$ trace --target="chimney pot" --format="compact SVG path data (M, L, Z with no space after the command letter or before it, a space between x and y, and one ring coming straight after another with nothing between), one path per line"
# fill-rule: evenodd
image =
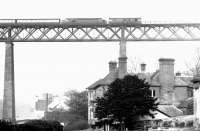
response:
M181 76L181 72L176 72L176 76Z
M117 62L115 61L110 61L109 64L109 72L112 72L116 70L117 68Z
M144 63L142 63L140 64L141 68L141 72L144 73L145 73L146 69L146 64Z

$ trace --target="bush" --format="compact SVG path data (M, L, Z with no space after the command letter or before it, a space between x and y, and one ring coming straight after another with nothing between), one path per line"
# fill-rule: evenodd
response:
M172 126L172 122L170 121L164 121L163 126L166 127L171 127Z
M13 124L9 122L3 121L0 120L0 131L63 131L63 127L59 122L53 121L47 121L37 120L33 120L29 121L24 124Z
M27 125L35 128L41 128L42 130L49 131L54 131L52 130L57 131L62 131L63 129L63 127L59 122L55 121L51 121L37 120L32 120L27 122L23 125Z
M80 120L70 123L66 126L65 125L64 131L68 131L77 130L81 130L89 128L88 122L85 120Z
M183 122L182 122L178 125L181 127L185 127L185 123Z
M13 127L11 122L3 121L5 120L0 120L0 131L12 131Z
M187 127L193 127L193 121L187 121L186 126Z

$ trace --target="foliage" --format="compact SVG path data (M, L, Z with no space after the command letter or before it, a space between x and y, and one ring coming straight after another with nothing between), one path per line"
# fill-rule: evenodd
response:
M172 127L172 121L164 121L163 126L164 127Z
M12 123L4 121L5 120L0 120L0 130L3 131L12 131Z
M140 79L136 76L127 75L122 79L117 79L109 85L109 87L107 91L102 98L97 98L96 101L95 117L97 117L99 121L108 120L106 121L113 122L124 123L126 127L130 129L134 128L133 126L136 121L138 121L140 117L147 116L155 117L151 111L154 111L157 107L158 103L156 103L156 98L151 97L150 85L146 82L145 81Z
M81 116L74 114L68 111L62 111L64 112L58 111L54 111L52 112L48 112L46 115L47 120L54 120L65 123L68 123L82 119L83 119Z
M185 127L185 123L183 122L182 122L178 125L181 127Z
M68 131L77 130L81 130L89 128L88 122L85 120L81 120L74 122L70 123L66 126L64 127L64 131Z
M55 121L48 121L36 120L32 120L30 121L29 121L24 124L13 124L9 122L4 121L0 121L0 130L5 131L62 131L63 128L61 124L60 126L60 123Z
M186 127L193 127L193 121L191 120L192 121L187 121L186 123Z
M186 65L187 66L189 70L184 73L184 74L189 75L195 76L200 75L200 48L197 48L195 54L195 55L192 61L191 62L187 62Z
M87 92L85 91L81 92L73 91L69 91L71 92L67 92L66 95L67 97L68 95L69 99L66 103L69 107L69 112L71 112L71 113L84 117L82 118L87 120L88 110L88 103Z

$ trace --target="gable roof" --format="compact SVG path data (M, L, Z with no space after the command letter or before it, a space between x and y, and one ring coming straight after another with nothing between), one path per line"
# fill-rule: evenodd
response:
M188 86L190 84L187 83L179 77L175 77L174 83L175 81L175 86Z
M178 87L183 86L181 87L186 87L191 86L192 82L191 84L192 77L188 76L174 76L174 85L176 88L176 86ZM160 86L159 77L159 70L156 71L156 72L151 75L151 80L150 84L154 86Z
M98 88L98 87L103 85L107 85L111 84L114 80L118 78L118 69L116 69L116 70L109 73L102 79L100 79L91 85L86 89L91 90Z

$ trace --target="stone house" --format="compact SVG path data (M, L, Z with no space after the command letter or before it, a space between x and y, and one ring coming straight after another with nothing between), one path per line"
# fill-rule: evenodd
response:
M180 74L182 73L174 73L174 59L164 58L160 58L159 61L159 69L157 70L153 73L148 73L145 71L146 67L146 64L141 64L141 69L140 73L136 74L129 74L132 75L137 75L142 79L146 79L146 81L150 84L150 88L152 92L152 97L157 97L160 104L158 108L163 112L168 115L172 117L180 115L184 114L182 113L184 112L177 108L178 105L183 101L184 101L193 96L193 90L191 82L192 77L184 76ZM88 92L88 123L92 125L93 124L95 123L96 119L94 115L95 106L93 102L97 97L102 97L104 93L107 89L109 84L115 80L117 78L119 78L120 67L117 67L117 62L113 61L109 62L109 73L102 79L100 79L91 85L87 88Z

